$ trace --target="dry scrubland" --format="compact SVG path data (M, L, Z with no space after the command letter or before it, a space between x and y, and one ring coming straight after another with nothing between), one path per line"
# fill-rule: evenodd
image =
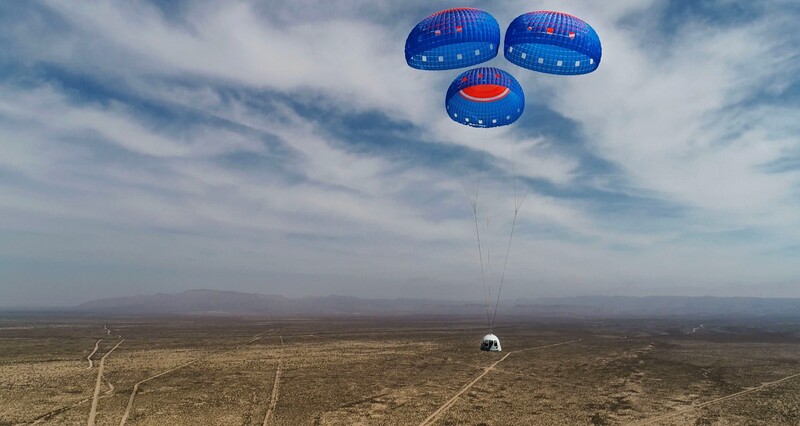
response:
M460 425L558 424L763 425L800 424L800 375L800 336L800 324L769 322L743 325L734 321L711 321L691 333L698 324L682 320L565 321L503 320L496 332L502 339L504 353L483 353L477 350L483 331L478 323L445 318L381 319L346 318L318 319L200 318L62 318L10 315L0 318L0 424L64 424L133 425L264 424L287 425L419 424ZM100 360L106 355L99 383Z

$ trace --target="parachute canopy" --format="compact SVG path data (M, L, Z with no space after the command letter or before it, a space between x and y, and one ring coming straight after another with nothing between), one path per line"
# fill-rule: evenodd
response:
M506 31L504 53L506 59L515 64L530 70L559 75L574 75L590 73L596 69L600 63L602 51L600 40L594 29L581 19L565 13L549 11L536 11L523 14L513 20Z
M500 42L500 30L497 21L487 12L472 8L455 8L438 12L422 20L409 34L405 46L405 58L410 67L422 70L448 70L472 66L494 58L497 54Z
M500 69L492 67L479 67L467 71L459 75L451 84L446 94L445 105L449 116L458 123L474 127L489 128L511 124L519 118L523 111L525 102L523 90L515 78L508 73Z

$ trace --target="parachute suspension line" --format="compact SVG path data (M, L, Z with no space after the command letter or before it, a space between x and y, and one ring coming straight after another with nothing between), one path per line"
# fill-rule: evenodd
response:
M486 270L484 266L484 260L482 252L482 248L478 220L478 209L480 185L485 159L485 141L484 139L477 181L475 186L474 197L471 195L466 183L462 179L462 185L472 208L476 234L476 238L480 262L481 276L481 281L483 289L485 301L485 306L487 322L487 326L491 329L491 317L490 313L491 299L491 294L487 290Z
M499 304L499 301L502 290L505 275L507 267L511 244L514 235L515 225L519 210L525 197L523 195L522 201L516 205L514 216L512 221L512 225L507 247L506 255L504 263L498 288L498 292L493 315L492 320L490 324L490 329L492 328L496 320L496 316Z
M490 325L490 329L492 329L496 321L496 316L505 275L507 267L511 244L513 237L518 213L522 206L529 191L528 189L519 200L516 185L516 175L512 154L512 183L514 195L514 214L510 233L508 241L506 254L498 288L497 298L495 304L494 311Z
M487 320L491 313L490 307L491 305L492 291L491 287L492 281L492 271L490 259L490 250L488 246L486 250L487 252L487 268L488 272L487 287L487 291L489 304L486 306L487 316ZM488 320L489 333L492 333L492 322Z
M477 201L473 206L474 220L475 224L477 244L479 253L481 272L481 278L485 299L485 303L487 319L487 324L491 329L491 323L489 311L490 301L488 294L486 290L487 285L486 281L484 265L481 246L479 229L477 217Z

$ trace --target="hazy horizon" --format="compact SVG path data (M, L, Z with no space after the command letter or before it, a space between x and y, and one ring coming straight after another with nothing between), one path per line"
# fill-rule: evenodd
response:
M243 292L225 289L215 289L195 288L181 291L171 292L162 291L157 293L141 294L140 293L88 299L70 303L48 305L44 304L0 304L0 310L26 310L71 309L87 303L110 300L143 297L151 297L159 295L177 296L190 292L217 291L231 291L237 294L282 297L291 300L300 300L307 297L318 298L355 297L360 300L415 300L437 302L448 304L476 304L480 305L485 302L476 297L471 298L467 297L463 298L442 296L436 297L407 297L399 296L369 297L344 294L312 294L290 297L280 294L252 292ZM691 299L698 298L713 298L721 300L746 299L759 300L796 300L800 298L792 297L746 296L714 296L707 294L684 295L680 294L659 294L637 295L608 293L610 294L588 294L569 296L557 296L521 297L510 298L505 296L501 297L500 304L508 308L508 303L522 302L545 303L549 304L554 301L563 301L587 299L596 300L620 298L636 299L659 298Z
M788 0L695 2L676 0L457 2L339 0L214 2L210 1L150 1L115 3L51 0L39 2L7 2L0 6L0 152L0 306L70 306L93 299L205 288L298 297L336 294L369 298L482 299L473 217L461 183L477 174L482 150L487 151L479 217L496 287L513 212L512 167L528 197L519 214L502 299L590 295L645 295L800 297L800 58L790 46L800 45L800 4ZM442 108L446 87L460 71L424 72L407 67L403 54L405 36L418 21L437 10L459 6L479 7L495 15L503 32L513 17L537 9L558 9L581 17L596 29L604 46L598 71L584 76L560 77L530 72L497 57L488 63L514 74L526 92L525 115L512 126L483 131L452 123Z

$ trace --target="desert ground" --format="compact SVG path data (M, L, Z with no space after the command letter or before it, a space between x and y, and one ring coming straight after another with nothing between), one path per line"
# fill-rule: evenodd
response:
M436 317L384 318L341 316L326 318L284 318L205 316L138 318L29 314L0 315L0 425L34 424L161 425L435 425L617 425L800 425L800 322L773 320L647 319L602 320L501 318L494 332L500 337L504 351L496 354L477 350L485 329L477 319Z

